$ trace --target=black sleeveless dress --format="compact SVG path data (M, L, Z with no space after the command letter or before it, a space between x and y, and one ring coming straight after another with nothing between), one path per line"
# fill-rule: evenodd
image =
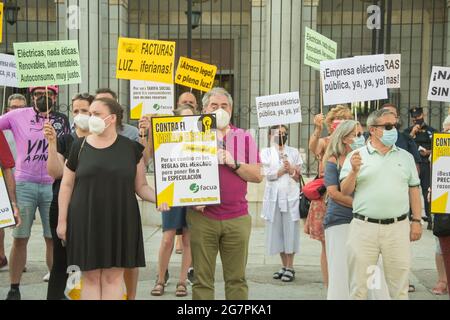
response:
M74 265L79 267L81 271L89 271L97 269L145 267L145 260L141 218L135 192L136 165L140 161L144 147L138 143L119 135L114 143L109 147L102 149L97 149L80 139L73 144L67 164L68 168L76 173L75 183L68 211L67 230L67 253L68 265Z

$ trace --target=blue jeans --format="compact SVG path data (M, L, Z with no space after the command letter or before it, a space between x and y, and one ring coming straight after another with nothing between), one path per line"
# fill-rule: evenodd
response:
M14 238L24 239L30 237L34 219L35 221L36 210L39 209L43 230L43 236L48 239L52 239L49 220L49 211L53 196L52 185L31 183L32 182L16 182L16 188L17 202L20 212L22 223L20 226L14 229L12 234Z

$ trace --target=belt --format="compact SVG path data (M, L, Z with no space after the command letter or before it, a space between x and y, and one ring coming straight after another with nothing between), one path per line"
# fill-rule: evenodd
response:
M375 219L366 217L357 213L353 213L353 217L358 219L361 220L373 223L381 224L385 225L388 224L392 224L406 219L408 215L409 214L405 214L396 218L384 219Z

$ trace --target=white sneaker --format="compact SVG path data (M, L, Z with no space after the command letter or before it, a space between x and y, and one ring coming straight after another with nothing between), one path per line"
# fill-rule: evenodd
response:
M49 282L50 276L50 272L49 272L43 277L43 281L45 282Z

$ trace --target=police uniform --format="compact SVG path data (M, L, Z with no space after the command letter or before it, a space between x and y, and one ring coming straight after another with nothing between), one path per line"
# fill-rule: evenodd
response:
M428 201L426 201L428 192L428 188L430 187L430 174L431 176L429 156L424 156L420 155L421 159L420 166L420 176L422 192L424 199L425 207L425 211L429 221L431 221L430 216L430 207ZM432 146L432 139L433 133L437 131L423 122L420 129L417 133L415 137L413 138L418 148L421 147L427 150L431 150ZM415 117L420 116L423 112L423 108L419 107L415 107L410 110L411 117ZM406 134L410 135L413 128L414 128L415 124L405 130Z

